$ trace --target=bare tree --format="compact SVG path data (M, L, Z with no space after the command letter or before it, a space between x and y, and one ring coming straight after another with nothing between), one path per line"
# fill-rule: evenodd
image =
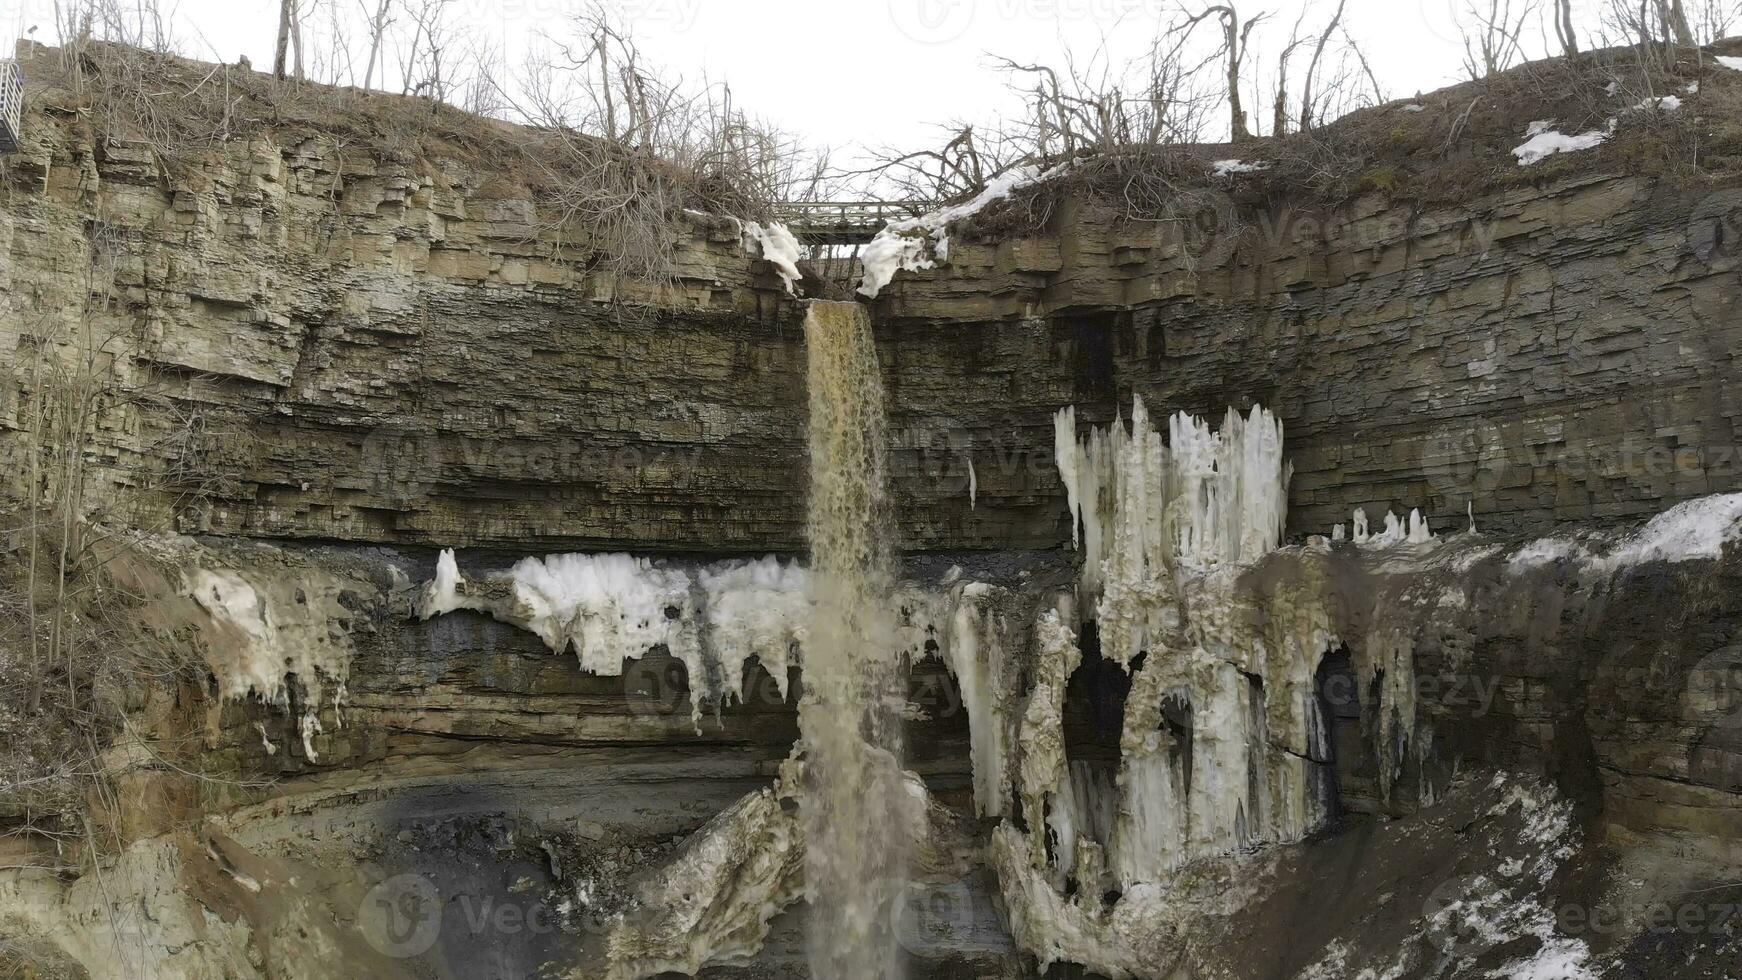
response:
M1327 44L1341 23L1347 0L1339 0L1337 8L1330 21L1320 35L1306 74L1301 102L1300 131L1304 132L1312 128L1314 105L1314 84Z
M1579 53L1576 28L1573 19L1572 0L1555 0L1554 23L1557 38L1566 57L1573 57Z
M1537 11L1537 0L1467 0L1460 22L1463 30L1464 70L1473 81L1507 70L1524 58L1522 39L1524 28Z
M983 152L973 125L964 123L947 129L941 145L908 151L883 150L873 155L873 163L866 168L840 171L835 176L839 181L874 176L878 185L876 193L880 196L931 205L972 196L984 188L988 180L1019 162L1011 155ZM1052 133L1049 120L1042 120L1042 133Z
M537 126L538 144L527 149L526 163L536 169L546 214L543 239L556 259L576 259L611 275L618 285L634 279L659 290L676 287L676 249L687 210L760 220L807 175L797 143L771 127L750 119L732 105L729 89L710 86L698 91L666 78L644 60L631 35L600 8L591 8L575 21L571 42L552 52L530 52L522 77L512 93L514 111Z
M1685 0L1611 0L1599 10L1599 19L1593 32L1598 45L1637 45L1642 59L1666 68L1674 53L1655 49L1665 45L1688 46L1707 44L1727 34L1742 11L1742 5L1734 0L1698 0L1690 7Z
M501 80L505 74L503 50L486 39L479 39L464 53L464 59L470 70L459 90L459 107L470 113L482 116L493 116L498 114L508 105L502 94Z
M1062 66L997 59L994 65L1007 73L1023 111L990 125L952 124L935 143L918 148L885 148L873 154L868 167L836 173L838 180L870 183L876 195L932 205L969 198L996 179L1018 168L1040 171L1068 160L1080 160L1103 179L1120 187L1126 214L1158 214L1177 196L1173 147L1200 143L1215 131L1215 117L1227 99L1224 44L1207 53L1189 48L1190 26L1183 20L1159 35L1145 55L1117 67L1098 55L1085 64L1068 57Z
M1659 18L1663 25L1665 36L1673 39L1680 46L1691 46L1695 44L1695 38L1689 23L1682 0L1656 0L1659 12Z
M291 29L291 45L293 53L294 73L296 79L303 82L306 78L304 56L304 35L302 17L302 0L293 0L291 7L292 24Z
M1272 137L1284 135L1288 132L1290 118L1288 110L1289 94L1288 74L1290 62L1296 50L1308 41L1299 34L1306 15L1312 5L1309 0L1302 7L1290 32L1289 39L1279 55L1275 72L1271 133Z
M380 53L383 36L390 22L389 13L391 0L379 0L374 13L369 20L369 51L363 83L365 89L369 88L373 82L374 72Z
M1247 53L1247 42L1253 29L1269 15L1261 14L1242 25L1237 9L1231 4L1212 5L1169 28L1166 33L1175 39L1174 48L1180 51L1198 25L1213 17L1218 19L1222 29L1222 36L1217 55L1225 58L1225 83L1230 115L1230 137L1232 142L1243 142L1252 139L1240 93L1243 66Z
M401 55L402 94L419 94L445 101L451 74L451 66L447 60L452 42L452 28L447 19L448 6L453 0L415 0L406 0L405 8L410 15L410 40Z
M276 39L273 73L280 81L286 77L288 49L295 16L296 0L281 0L279 21Z

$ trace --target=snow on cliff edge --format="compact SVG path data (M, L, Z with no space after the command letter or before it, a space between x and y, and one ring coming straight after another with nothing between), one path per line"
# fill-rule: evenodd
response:
M1066 171L1072 164L1068 162L1045 170L1037 166L1015 167L996 177L975 197L963 203L942 208L917 217L888 223L866 247L861 256L864 273L858 292L869 298L875 298L900 270L916 271L933 268L938 261L948 261L948 225L975 214L1018 189L1053 178Z

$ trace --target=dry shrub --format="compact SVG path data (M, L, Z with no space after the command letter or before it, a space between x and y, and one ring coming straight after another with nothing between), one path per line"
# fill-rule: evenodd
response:
M208 158L234 142L267 136L286 146L309 138L395 162L452 159L530 186L541 208L539 234L551 257L653 284L655 294L678 278L677 249L689 235L686 210L764 220L775 202L816 186L818 168L794 140L746 116L715 88L691 92L645 65L632 40L601 18L580 21L582 37L600 36L602 46L583 45L534 70L512 96L486 75L476 75L459 95L476 105L511 104L530 125L518 125L466 112L429 96L389 94L274 77L242 65L213 65L139 47L85 38L60 49L35 48L27 68L31 101L59 115L87 119L97 151L121 144L144 145L172 182L196 181Z
M198 680L198 667L187 632L166 628L154 617L155 602L174 591L172 569L141 546L143 539L105 524L101 436L122 423L141 396L121 373L131 359L129 318L116 315L114 280L122 249L96 222L82 289L86 304L66 323L42 318L26 326L19 349L17 427L6 435L11 474L0 497L0 834L41 851L62 870L78 870L96 854L111 853L124 843L125 811L115 780L132 762L114 751L117 739L152 694ZM127 740L166 760L185 755L174 742Z
M423 97L394 95L291 80L281 81L242 65L215 65L117 43L87 40L59 49L36 47L26 65L30 101L62 114L75 113L88 120L96 145L146 144L172 178L187 175L226 144L274 134L284 142L315 136L333 143L365 146L381 159L408 161L440 154L476 164L497 159L514 128Z
M1225 209L1219 220L1244 221L1256 212L1277 209L1336 209L1369 192L1426 206L1458 206L1488 192L1591 172L1645 173L1673 183L1709 181L1742 156L1742 73L1716 67L1708 50L1678 49L1668 59L1656 45L1648 58L1631 46L1533 62L1412 101L1413 112L1402 102L1360 110L1313 130L1239 145L1131 146L1085 158L1060 178L1022 189L958 227L956 234L986 238L1020 235L1042 228L1064 198L1100 212L1106 220L1175 221L1196 195L1214 194ZM1593 150L1552 156L1530 167L1519 166L1511 151L1525 140L1528 122L1547 119L1567 134L1605 128L1612 117L1619 121L1613 138ZM1266 169L1221 179L1210 173L1210 162L1234 156L1267 164ZM1644 101L1673 95L1682 100L1682 109L1670 112L1638 109Z

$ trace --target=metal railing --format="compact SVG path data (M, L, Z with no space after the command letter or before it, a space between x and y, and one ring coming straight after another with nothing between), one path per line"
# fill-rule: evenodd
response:
M848 202L786 202L775 206L776 217L786 223L819 226L831 225L844 227L881 226L890 221L911 217L923 212L927 206L921 201L852 201Z
M19 147L22 137L22 126L24 102L24 78L22 68L16 60L0 58L0 155L15 152Z

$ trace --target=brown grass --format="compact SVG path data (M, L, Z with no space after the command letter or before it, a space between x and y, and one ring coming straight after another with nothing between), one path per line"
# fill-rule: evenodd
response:
M1207 188L1227 193L1240 208L1335 208L1367 193L1424 205L1459 204L1479 195L1595 173L1642 173L1688 183L1707 182L1742 167L1742 73L1716 65L1713 54L1742 53L1742 41L1703 50L1681 49L1662 65L1660 51L1644 66L1635 49L1616 49L1530 63L1493 77L1358 111L1311 132L1243 143L1171 147L1133 147L1118 154L1085 159L1065 178L1024 189L965 224L957 233L986 239L1030 232L1044 225L1065 197L1107 212L1111 218L1165 218L1178 195ZM1612 116L1620 121L1614 137L1594 150L1552 156L1530 167L1519 167L1511 151L1524 141L1529 122L1549 119L1565 134L1603 128ZM1211 161L1234 158L1268 162L1268 169L1227 179L1210 172ZM1684 108L1674 113L1630 111L1647 97L1681 97ZM1698 94L1685 94L1687 85L1698 82Z
M341 152L439 172L436 162L454 162L484 173L491 187L528 187L545 214L541 223L566 244L582 243L592 250L587 263L615 267L632 278L657 279L668 267L684 227L684 210L762 219L772 210L761 174L733 171L731 161L715 157L678 163L647 150L564 129L519 125L470 113L433 99L289 80L237 65L216 65L112 43L90 41L75 50L32 46L26 54L27 98L35 114L59 127L82 130L98 153L120 144L144 144L169 180L199 185L211 157L236 144L267 136L282 148L313 140Z

